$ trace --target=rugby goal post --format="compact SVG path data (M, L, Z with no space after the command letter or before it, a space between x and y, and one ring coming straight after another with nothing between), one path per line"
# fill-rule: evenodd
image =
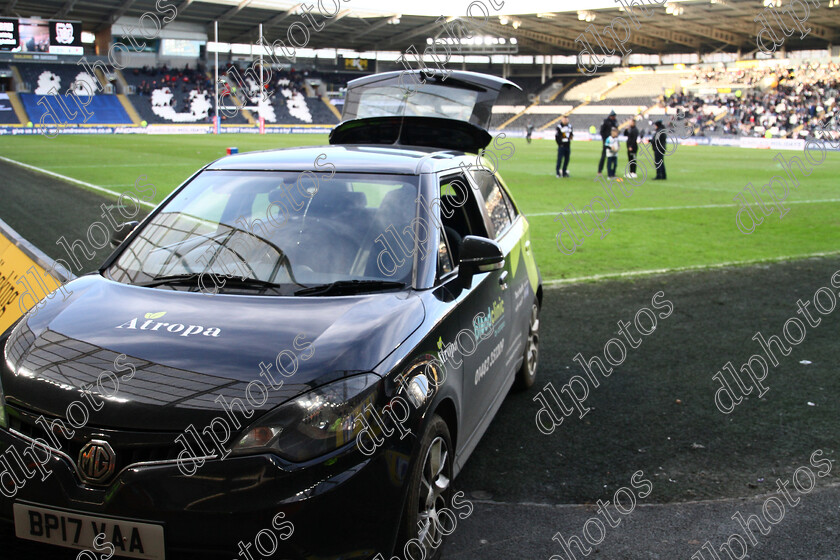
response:
M219 112L220 108L219 75L219 49L215 48L215 99L214 134L221 134L220 117ZM260 130L260 134L265 134L265 119L259 116L259 105L244 105L226 106L222 108L226 110L235 110L237 113L242 110L247 110L252 111L257 114L257 120ZM259 90L262 94L265 90L264 75L263 71L264 63L262 51L260 51L259 58L260 65L259 80ZM217 47L219 43L219 23L217 19L214 21L215 41ZM259 23L259 36L263 38L263 24ZM250 96L246 96L249 100L254 101Z

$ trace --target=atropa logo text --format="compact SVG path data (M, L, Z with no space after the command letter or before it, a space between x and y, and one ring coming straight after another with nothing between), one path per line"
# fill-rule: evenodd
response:
M439 350L438 359L445 364L447 361L452 360L454 356L457 349L456 345L452 343L444 343L442 337L439 337L437 345Z
M137 327L140 318L136 317L114 328L121 329L157 331L162 327L166 327L165 331L174 334L179 334L184 337L201 334L205 336L220 337L221 328L209 327L205 329L202 325L186 325L179 323L160 322L155 320L163 317L167 312L159 312L157 313L148 313L143 317L147 320Z

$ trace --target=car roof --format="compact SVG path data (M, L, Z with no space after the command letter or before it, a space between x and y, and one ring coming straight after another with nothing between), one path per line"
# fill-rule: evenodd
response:
M329 164L335 165L335 172L381 173L411 175L436 172L456 167L463 157L468 157L464 152L423 147L404 146L392 147L376 145L323 146L301 147L243 153L222 158L207 166L207 170L297 171L311 170L321 173L333 171Z

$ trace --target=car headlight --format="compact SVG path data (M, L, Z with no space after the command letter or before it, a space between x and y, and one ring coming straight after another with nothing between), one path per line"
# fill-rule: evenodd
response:
M381 378L373 374L364 374L334 382L304 394L274 409L252 425L232 448L233 452L266 450L271 451L290 461L303 462L333 451L353 441L362 428L362 424L356 421L358 417L367 415L376 403L380 385Z
M6 345L8 341L8 336L0 336L0 349L2 349L2 360L0 360L0 428L8 428L8 419L6 411L6 406L4 393L2 385L3 372L8 371L11 375L14 371L14 366L10 360L7 352Z

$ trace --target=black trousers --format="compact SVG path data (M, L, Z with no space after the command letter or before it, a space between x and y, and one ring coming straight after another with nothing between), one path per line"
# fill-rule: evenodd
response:
M657 170L656 177L658 179L667 179L666 170L664 160L664 154L655 150L654 157L654 162Z
M608 177L612 178L616 176L618 157L616 156L611 156L607 158L607 163Z
M601 156L598 167L598 173L602 173L607 156L606 151L607 153L606 141L604 138L602 141L602 149Z
M556 168L556 174L560 175L562 169L562 174L565 175L570 161L570 143L558 145L558 152Z
M635 174L637 170L636 151L631 151L629 148L627 152L629 164L629 172Z

